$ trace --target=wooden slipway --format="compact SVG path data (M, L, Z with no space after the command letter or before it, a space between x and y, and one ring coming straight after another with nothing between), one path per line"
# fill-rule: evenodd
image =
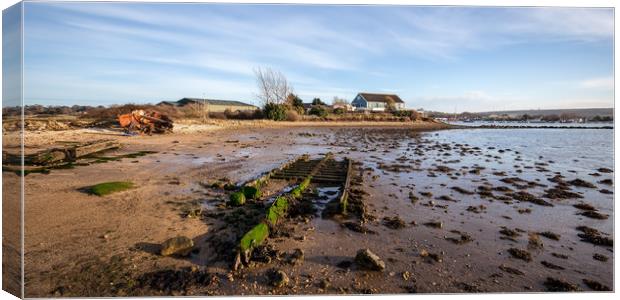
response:
M331 185L329 184L340 185L345 184L349 175L351 161L346 158L340 161L334 160L330 154L321 159L308 160L300 159L276 172L270 176L271 179L292 180L301 180L309 176L312 176L311 182L320 185Z
M342 213L346 213L347 203L352 173L352 161L348 158L338 161L333 159L332 154L326 154L323 158L311 160L303 157L293 162L278 170L276 170L270 175L270 179L283 180L302 180L311 175L311 183L324 186L341 186L339 198L340 208Z
M62 163L72 162L78 159L98 152L118 148L121 146L119 142L114 140L98 140L85 143L69 143L66 145L56 147L29 154L24 154L24 165L37 165L44 166ZM3 155L3 159L5 163L16 165L21 164L21 156L18 154L12 154L4 152Z

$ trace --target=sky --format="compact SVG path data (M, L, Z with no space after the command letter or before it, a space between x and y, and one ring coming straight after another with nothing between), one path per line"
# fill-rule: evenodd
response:
M352 100L358 92L395 93L405 101L407 107L449 112L524 109L614 107L613 46L613 8L552 8L378 6L273 5L153 3L48 3L26 2L24 6L24 100L26 104L61 105L104 105L124 103L152 103L189 97L235 100L258 104L254 69L268 67L283 73L301 98L307 102L318 97L329 103L334 96Z

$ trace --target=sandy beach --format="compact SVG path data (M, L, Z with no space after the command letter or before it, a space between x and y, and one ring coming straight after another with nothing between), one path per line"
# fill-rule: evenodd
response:
M173 134L148 136L121 136L114 131L85 129L50 132L27 132L27 153L63 141L85 141L106 138L118 140L123 148L105 153L105 157L150 150L145 156L52 170L49 174L32 173L25 177L25 283L26 297L73 296L327 294L475 292L537 292L558 289L581 290L602 290L613 285L613 254L609 242L613 243L613 195L604 191L613 190L613 173L602 165L592 165L590 172L570 172L553 161L553 155L535 157L524 150L490 147L447 140L441 134L464 129L432 131L446 126L435 124L384 124L335 126L331 124L240 124L234 125L179 125ZM231 192L213 185L218 182L243 183L304 154L314 157L330 152L338 159L346 157L355 161L351 196L363 206L363 213L323 218L317 194L307 193L303 199L315 209L295 208L295 216L290 216L257 252L249 266L231 272L235 248L242 233L255 224L265 210L265 202L251 200L240 208L225 205ZM169 238L181 235L192 238L196 247L187 257L164 257L159 254L160 244ZM86 193L87 187L106 181L132 181L135 188L101 197ZM358 250L368 248L387 264L384 271L362 270L354 261ZM273 181L263 191L263 200L292 183ZM275 287L271 275L276 271L283 271L290 280L285 286ZM4 172L5 183L18 180L17 175Z

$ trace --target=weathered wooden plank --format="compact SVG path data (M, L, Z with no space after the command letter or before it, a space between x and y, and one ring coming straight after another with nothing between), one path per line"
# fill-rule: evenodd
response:
M48 149L32 154L24 155L24 164L29 165L48 165L74 161L79 158L103 151L120 147L120 143L113 140L100 140L92 142L79 144L69 144L65 146ZM8 164L21 164L21 156L8 154L6 156Z

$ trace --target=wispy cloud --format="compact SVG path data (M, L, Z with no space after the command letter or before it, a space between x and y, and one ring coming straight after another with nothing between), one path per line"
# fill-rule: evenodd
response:
M597 78L593 78L584 80L579 83L579 86L584 88L595 89L601 89L610 90L614 89L614 78L612 77L601 77Z
M476 8L465 8L457 10L450 8L438 8L436 9L423 9L412 11L403 10L394 15L407 26L397 31L391 31L390 34L397 43L416 54L431 59L444 59L453 60L466 51L484 49L490 49L517 44L566 41L576 41L589 42L613 38L613 14L609 9L558 8L493 8L482 11Z

